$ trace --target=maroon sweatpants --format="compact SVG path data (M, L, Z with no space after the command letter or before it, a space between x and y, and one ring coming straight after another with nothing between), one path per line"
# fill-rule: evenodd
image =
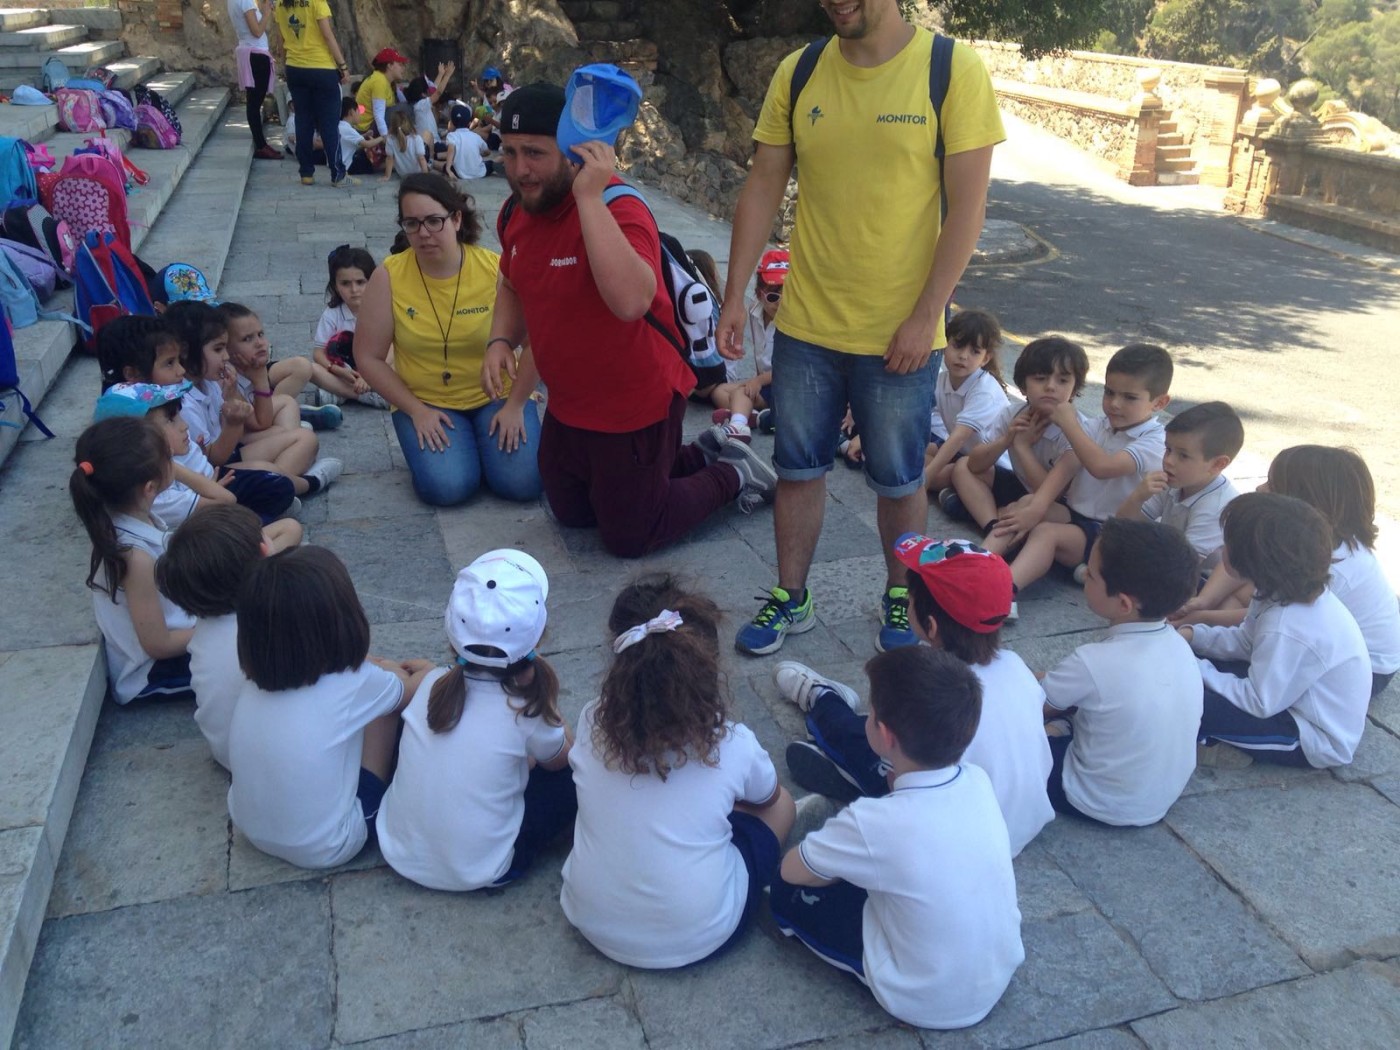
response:
M545 411L537 460L545 494L557 520L569 527L597 526L605 548L619 557L638 557L678 540L704 518L736 498L741 486L737 471L725 464L706 465L699 446L680 444L686 400L677 393L666 418L636 431L614 434L567 426Z

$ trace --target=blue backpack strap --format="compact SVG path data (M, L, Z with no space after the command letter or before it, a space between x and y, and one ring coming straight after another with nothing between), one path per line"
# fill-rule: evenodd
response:
M605 205L610 207L613 202L624 197L629 197L640 201L647 210L651 210L644 197L635 187L625 183L615 183L604 188L602 196ZM685 358L687 354L683 339L679 340L656 317L649 308L643 319L654 329L674 348ZM658 247L663 268L668 265L664 246L660 240L660 231L653 212L652 217L658 233Z
M830 38L824 37L807 45L801 54L794 68L789 87L789 134L795 145L794 124L794 117L798 97L810 78L820 57Z

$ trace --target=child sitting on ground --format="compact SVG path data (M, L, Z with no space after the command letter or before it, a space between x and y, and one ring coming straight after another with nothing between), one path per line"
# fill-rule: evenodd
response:
M1083 588L1089 609L1110 623L1105 640L1082 645L1042 678L1053 762L1047 790L1054 809L1114 826L1144 826L1158 822L1178 798L1194 771L1202 701L1201 677L1189 648L1163 618L1194 589L1198 574L1197 557L1181 532L1160 524L1114 518L1106 521L1090 555Z
M167 547L168 533L150 511L158 493L171 482L172 464L163 433L145 417L124 416L95 423L78 436L69 488L74 508L93 545L86 585L92 592L95 617L104 640L110 696L122 706L136 699L192 699L188 647L195 619L159 594L155 579L155 563Z
M995 421L982 432L982 442L954 464L952 480L960 508L941 500L943 511L953 517L959 510L977 524L983 535L990 531L1001 511L1037 490L1056 461L1070 448L1060 428L1050 420L1057 406L1070 402L1082 391L1088 372L1088 357L1081 346L1061 337L1052 336L1031 341L1024 347L1014 366L1013 379L1027 401L1007 404ZM997 465L1000 457L1009 453L1012 470Z
M217 763L228 768L228 734L234 706L247 681L238 666L235 596L250 567L266 555L301 543L301 527L293 521L278 523L278 534L270 543L253 512L236 504L213 506L190 518L170 536L165 552L156 563L156 583L162 595L196 618L188 648L191 679L196 701L195 719Z
M388 133L385 139L387 154L384 170L383 181L388 181L397 173L401 178L416 172L428 172L427 146L414 127L412 112L405 107L399 107L391 111L388 120Z
M1000 325L992 314L979 310L963 310L953 316L946 327L947 345L943 352L935 390L936 405L931 420L930 443L925 453L924 482L926 490L939 493L940 506L956 494L951 487L955 460L983 439L984 434L1006 408L1008 401L997 355L1001 339Z
M1148 472L1116 512L1119 517L1160 522L1183 533L1201 561L1202 571L1209 573L1219 564L1223 536L1220 523L1222 509L1239 494L1231 482L1222 473L1242 448L1244 437L1241 419L1227 403L1215 401L1190 407L1166 423L1162 470Z
M754 298L748 309L744 343L754 356L756 375L747 380L719 382L718 377L706 377L717 383L710 392L710 398L718 408L711 418L715 424L723 425L728 434L743 439L751 434L751 423L758 423L751 413L771 406L772 360L775 322L790 264L789 251L776 249L764 252L755 275Z
M562 908L569 921L603 954L628 966L671 969L710 957L736 941L752 918L778 868L782 844L795 818L795 806L751 729L726 717L718 644L719 610L710 599L683 590L670 574L651 574L627 586L616 599L608 621L615 656L603 679L599 699L586 706L579 718L578 741L569 754L579 801L573 848L563 868Z
M182 400L181 414L188 425L190 438L215 468L236 465L271 470L294 479L307 474L317 458L318 440L308 429L273 427L257 433L246 429L255 410L238 387L238 375L229 360L227 330L217 311L205 302L184 301L171 304L162 319L181 344L181 365L192 386Z
M1322 514L1302 501L1273 493L1256 492L1240 496L1224 509L1224 562L1233 573L1252 582L1256 596L1240 627L1183 626L1178 630L1202 660L1199 667L1205 683L1205 704L1199 730L1203 743L1227 742L1257 760L1287 765L1324 768L1349 764L1363 733L1371 691L1371 663L1360 628L1342 603L1327 587L1333 552L1333 534Z
M1394 589L1373 552L1377 537L1374 482L1365 461L1352 449L1305 445L1282 450L1269 466L1268 491L1301 499L1319 511L1331 526L1334 548L1328 586L1353 616L1366 642L1373 675L1372 698L1385 689L1400 666L1400 610Z
M312 406L299 404L297 398L308 383L313 380L316 366L309 358L294 356L270 363L270 345L258 315L248 307L237 303L225 302L216 308L227 329L230 360L238 374L238 389L254 407L254 416L247 429L260 432L276 426L293 430L305 422L314 430L330 430L338 428L343 420L341 410L335 405Z
M771 893L771 914L784 934L795 936L823 960L860 978L886 1011L908 1024L937 1029L965 1028L982 1020L999 1000L1024 958L1016 886L1006 828L987 774L975 764L958 762L978 726L983 692L975 675L954 655L915 645L882 653L865 665L870 681L869 745L890 767L891 789L885 797L858 799L787 853Z
M327 306L314 328L312 357L317 373L314 379L318 386L339 398L386 410L390 407L383 397L376 393L356 370L353 353L353 339L358 314L369 279L375 268L374 258L366 249L342 245L330 251L328 258L329 277L326 292Z
M338 126L338 136L342 159L346 162L347 175L362 175L376 172L383 160L371 155L375 148L383 145L383 138L364 135L350 119L358 114L359 107L353 96L342 99L340 120Z
M1000 516L985 546L1001 554L1024 542L1011 564L1013 580L1018 590L1041 578L1056 562L1072 569L1085 564L1104 521L1113 515L1147 472L1157 468L1165 451L1164 428L1154 415L1168 404L1173 365L1167 350L1151 344L1131 344L1117 351L1107 364L1102 406L1105 415L1082 426L1079 413L1068 401L1053 410L1050 421L1061 428L1073 454L1062 455L1033 494L1019 501ZM1067 484L1066 507L1056 503Z
M966 540L936 540L910 532L895 542L895 556L906 566L914 630L921 640L967 663L981 683L984 701L977 729L962 758L983 768L990 778L1008 830L1013 857L1055 816L1045 792L1052 759L1043 726L1044 691L1018 655L1000 647L1000 628L1011 603L1010 572L1003 560ZM790 743L785 756L794 781L804 788L846 803L864 795L881 797L890 791L882 761L869 744L866 718L857 714L858 698L851 688L823 677L801 663L786 660L775 667L774 678L780 694L803 710L813 742Z
M473 180L492 175L495 170L493 162L488 159L490 151L485 140L470 127L473 122L472 110L463 105L457 105L451 110L450 119L451 128L445 137L447 151L435 165L447 175L460 180Z
M250 682L236 702L229 731L229 818L257 849L303 868L324 869L350 861L373 836L374 820L393 768L399 729L398 713L432 666L429 661L406 661L402 666L367 656L370 634L368 622L345 565L326 548L303 546L277 554L252 564L236 602L239 665Z
M404 726L395 776L383 800L376 826L380 847L388 864L402 876L432 889L460 891L508 885L525 874L540 849L572 824L578 807L568 760L572 737L557 707L558 680L551 666L535 652L546 625L547 576L537 561L519 550L488 551L459 573L444 618L455 661L451 668L436 668L426 676L403 713Z

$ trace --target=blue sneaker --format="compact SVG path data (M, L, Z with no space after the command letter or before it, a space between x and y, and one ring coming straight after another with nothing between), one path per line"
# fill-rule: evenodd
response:
M340 426L343 418L343 413L338 406L330 404L316 406L300 405L300 418L303 423L309 424L312 430L319 431L334 430Z
M917 644L918 639L910 624L909 616L910 602L907 587L891 587L882 599L882 623L876 642L877 649L881 652Z
M774 587L768 595L759 597L765 603L753 620L740 629L735 640L736 649L754 655L765 655L779 650L787 633L799 634L816 627L810 590L806 591L802 604L795 603L789 593L781 587Z

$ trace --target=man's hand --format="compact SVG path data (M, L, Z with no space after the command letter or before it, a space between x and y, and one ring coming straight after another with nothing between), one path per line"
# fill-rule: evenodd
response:
M907 375L920 369L928 360L932 352L932 345L936 326L911 315L897 329L884 355L886 371L901 375Z
M613 147L600 141L590 141L577 144L570 149L583 160L582 165L573 165L577 170L572 189L576 200L601 199L603 191L616 172L616 157Z
M740 360L744 355L744 337L747 324L747 314L741 300L737 297L731 296L722 307L716 333L717 348L722 357L728 360Z

